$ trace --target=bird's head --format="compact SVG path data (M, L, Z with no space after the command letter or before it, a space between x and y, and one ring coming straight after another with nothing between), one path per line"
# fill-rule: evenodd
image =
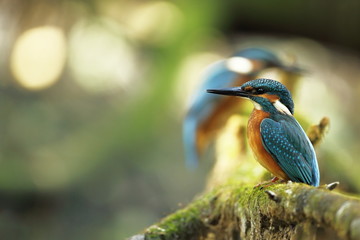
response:
M271 67L279 68L283 70L288 72L301 73L304 71L296 66L288 66L284 65L281 61L275 54L268 50L263 48L247 48L240 51L235 54L231 57L226 60L226 64L228 69L234 72L237 72L243 74L248 74L252 73L255 74L260 71L266 68L273 68Z
M294 104L290 93L288 89L281 83L277 81L269 79L262 78L249 81L239 87L220 89L208 89L207 92L210 93L224 95L237 96L250 99L254 104L255 108L261 110L272 113L280 113L285 114L292 115L294 111Z

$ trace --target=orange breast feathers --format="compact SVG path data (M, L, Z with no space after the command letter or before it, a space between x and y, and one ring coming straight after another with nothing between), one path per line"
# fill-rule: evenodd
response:
M250 117L248 124L247 133L249 141L249 144L252 149L257 160L261 165L274 175L280 179L289 180L289 178L286 174L280 167L273 158L270 153L267 152L263 145L261 137L260 128L261 123L264 118L268 118L270 114L265 112L261 110L254 109Z

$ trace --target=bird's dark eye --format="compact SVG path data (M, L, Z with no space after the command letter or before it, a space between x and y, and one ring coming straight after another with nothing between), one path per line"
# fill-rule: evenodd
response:
M265 93L265 90L262 88L257 88L256 91L257 94L261 94Z

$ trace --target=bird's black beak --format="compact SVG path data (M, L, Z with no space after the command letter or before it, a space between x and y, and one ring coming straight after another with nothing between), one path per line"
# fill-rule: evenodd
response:
M235 87L233 88L214 89L207 89L208 94L209 93L223 95L234 96L245 97L249 97L250 95L249 93L245 91L240 87Z

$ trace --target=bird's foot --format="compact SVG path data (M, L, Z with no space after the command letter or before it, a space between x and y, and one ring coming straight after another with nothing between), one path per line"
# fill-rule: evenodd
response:
M262 182L254 186L254 188L260 187L260 189L262 189L270 186L277 183L283 183L287 181L277 178L279 177L275 177L270 180Z

